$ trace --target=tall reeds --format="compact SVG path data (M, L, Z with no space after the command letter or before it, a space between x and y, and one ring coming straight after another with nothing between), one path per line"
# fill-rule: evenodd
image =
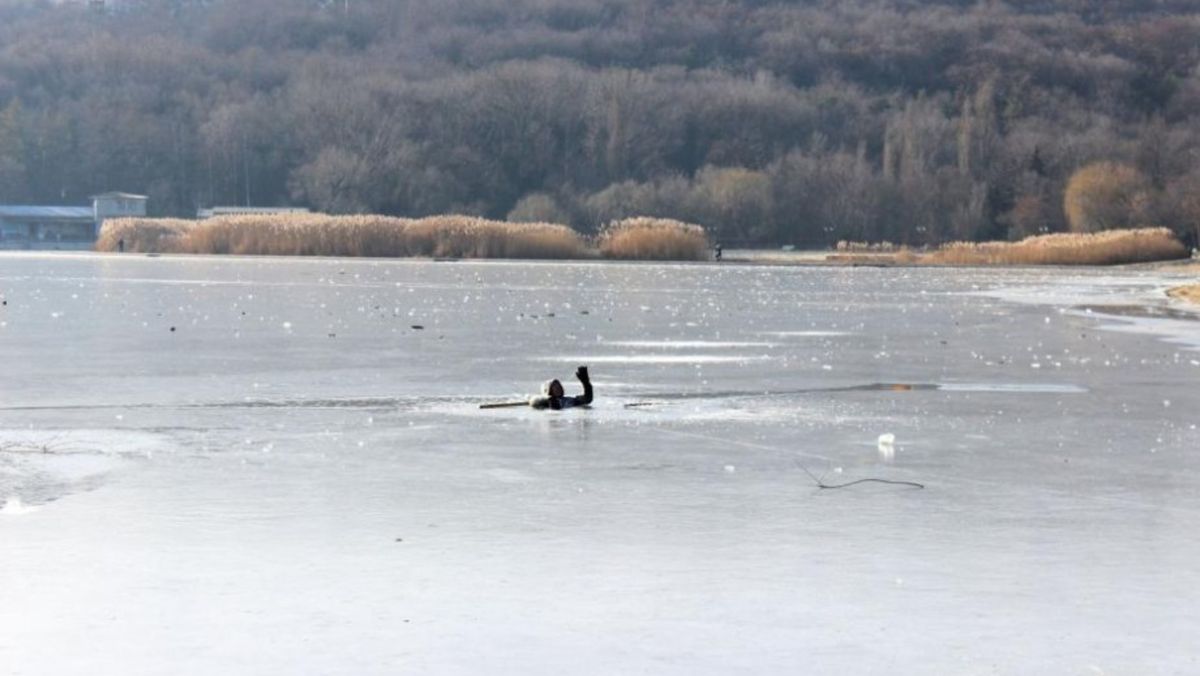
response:
M662 218L637 217L615 221L604 227L596 239L597 247L602 255L609 258L644 260L707 260L709 256L709 242L704 229L700 226Z
M129 252L299 256L424 257L564 259L593 258L596 253L582 236L567 226L549 223L509 223L468 216L450 215L411 219L372 215L340 216L305 214L231 215L196 221L142 218L115 219L105 222L95 247L99 251L117 251L121 242ZM611 258L658 260L705 260L708 256L708 239L701 227L667 219L633 218L610 223L594 241L601 254Z
M586 246L583 238L569 227L550 223L513 223L487 220L481 218L449 215L428 217L411 222L408 227L409 255L443 257L488 258L572 259L586 257Z
M196 222L182 219L145 219L123 218L106 220L100 232L94 248L98 251L116 251L123 246L125 251L146 253L173 252L181 251L186 234L193 228Z
M1189 257L1190 253L1169 229L1160 227L1125 230L1110 230L1088 234L1060 233L1032 237L1016 242L959 242L948 244L920 258L918 262L949 265L1107 265L1170 260Z
M567 226L544 223L508 223L467 216L437 216L417 220L382 216L334 216L319 214L230 215L198 221L138 218L116 219L105 222L95 247L100 251L116 251L122 239L128 252L260 255L398 257L531 258L554 259L586 258L585 239Z

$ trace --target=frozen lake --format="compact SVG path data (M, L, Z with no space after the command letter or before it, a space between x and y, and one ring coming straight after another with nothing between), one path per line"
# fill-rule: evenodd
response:
M866 269L729 266L236 259L0 253L0 674L731 674L1192 674L1200 672L1200 322L1161 299L1165 275L1130 271ZM478 410L479 403L523 398L552 376L579 392L571 376L577 364L589 364L599 397L590 411ZM819 491L808 472L834 485L871 477L926 486L872 483Z

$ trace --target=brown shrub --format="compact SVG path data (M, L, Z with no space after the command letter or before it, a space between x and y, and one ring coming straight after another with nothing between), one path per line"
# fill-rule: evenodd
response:
M1064 193L1064 210L1071 230L1075 232L1093 232L1116 228L1126 228L1139 225L1143 218L1150 199L1148 179L1138 170L1129 166L1112 162L1099 162L1082 167L1071 176Z
M600 254L609 258L648 260L707 260L709 244L705 230L699 226L669 219L638 217L613 222L604 227L596 239Z
M536 223L540 222L563 223L570 221L570 215L562 208L554 197L545 193L532 193L521 198L507 215L506 222L523 222Z
M1143 228L1131 230L1110 230L1091 234L1061 233L1030 237L1015 243L1003 242L959 242L948 244L922 258L921 262L937 264L994 265L1110 265L1186 258L1190 253L1168 228Z

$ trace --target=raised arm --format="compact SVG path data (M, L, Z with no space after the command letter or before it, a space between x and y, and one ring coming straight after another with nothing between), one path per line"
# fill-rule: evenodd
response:
M574 401L575 405L589 405L593 400L593 388L589 376L587 366L579 366L576 372L576 376L580 381L583 387L584 391L582 395L574 397Z

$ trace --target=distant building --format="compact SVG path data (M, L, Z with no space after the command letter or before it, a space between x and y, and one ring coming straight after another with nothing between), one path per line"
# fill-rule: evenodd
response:
M144 217L146 213L146 204L148 199L146 196L120 192L109 192L92 196L94 216L98 228L107 218L136 217Z
M88 249L94 244L101 225L107 218L145 216L147 197L128 193L111 192L92 196L92 207L80 206L50 206L0 205L0 249Z
M237 215L264 215L287 214L303 214L312 213L306 208L274 207L246 207L224 206L214 206L216 207L198 209L197 218L202 220L218 216Z

